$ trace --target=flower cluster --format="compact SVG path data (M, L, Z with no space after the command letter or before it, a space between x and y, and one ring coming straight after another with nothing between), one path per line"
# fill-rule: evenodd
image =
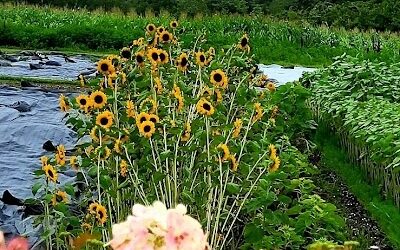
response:
M180 204L173 209L167 209L165 205L159 201L150 206L134 205L132 209L132 215L128 216L127 220L121 223L113 225L112 230L112 234L113 238L110 243L111 247L116 250L131 249L143 250L147 249L172 250L204 250L208 249L207 236L203 231L199 222L186 214L187 210L185 206Z

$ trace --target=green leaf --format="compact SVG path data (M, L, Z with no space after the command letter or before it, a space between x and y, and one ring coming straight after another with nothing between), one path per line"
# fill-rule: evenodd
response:
M35 183L32 187L32 194L35 196L39 190L42 186L42 183Z
M240 185L233 183L228 183L226 189L229 194L238 194L240 191Z

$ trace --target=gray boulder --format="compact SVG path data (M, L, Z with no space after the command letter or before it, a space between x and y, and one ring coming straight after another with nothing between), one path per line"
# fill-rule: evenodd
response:
M46 61L45 64L51 66L62 66L60 62L59 64L59 62L50 60L51 61Z
M12 67L11 63L10 63L6 61L0 61L0 67Z
M18 101L12 104L7 106L7 107L15 109L19 111L20 112L27 112L31 111L31 107L27 102L23 101Z

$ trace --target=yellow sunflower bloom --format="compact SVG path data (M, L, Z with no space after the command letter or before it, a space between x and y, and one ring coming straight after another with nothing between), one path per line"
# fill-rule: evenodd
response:
M57 182L58 178L58 174L57 172L52 165L48 164L46 165L42 168L45 173L45 174L47 178L47 180L51 181L55 183Z
M91 130L89 134L93 142L97 142L97 143L99 142L99 138L97 134L97 131L98 127L96 126L94 126Z
M275 172L279 169L280 165L281 162L279 157L278 156L274 157L273 159L270 159L274 162L269 166L268 171L271 173Z
M164 43L168 43L172 41L173 39L173 35L169 32L165 30L163 32L159 33L160 41Z
M274 83L272 82L268 82L266 86L267 88L270 92L274 92L276 89L276 87Z
M249 40L248 35L246 34L244 34L241 38L239 43L238 46L239 49L244 50L248 52L250 51Z
M99 224L103 225L107 220L107 211L105 207L103 205L99 204L98 203L96 210L96 218Z
M184 104L184 99L181 91L179 87L175 84L174 83L174 87L172 91L173 96L178 100L178 104L177 109L179 113L183 108Z
M155 77L154 79L156 90L157 90L157 94L162 94L163 90L163 86L161 82L161 79L159 77Z
M275 159L273 158L277 157L277 151L276 147L272 144L270 144L268 148L269 152L269 158L271 159Z
M146 138L151 138L151 137L155 132L155 124L153 122L149 121L144 121L139 128L139 130L140 134Z
M150 34L155 32L156 30L156 26L153 24L148 24L146 27L146 31L150 33Z
M75 156L71 156L70 159L70 165L72 169L77 170L78 170L78 166L77 157Z
M104 92L100 91L96 91L92 93L91 93L90 97L91 101L91 105L92 104L94 108L99 109L103 108L107 103L107 97Z
M217 147L217 149L221 149L222 150L224 154L222 160L222 161L226 161L226 160L230 159L231 153L230 155L230 151L227 145L222 143L220 143Z
M95 149L95 154L99 156L100 158L100 160L106 160L110 157L111 153L111 151L106 145L102 151L101 152L101 148L100 146Z
M234 123L234 128L233 135L232 133L233 138L237 138L239 136L242 126L243 123L242 120L237 118Z
M181 141L185 142L189 140L191 136L191 125L188 121L185 125L185 130L181 138Z
M256 103L254 104L255 112L255 113L253 117L253 122L255 122L259 120L263 117L263 109L260 103Z
M136 116L136 124L139 129L140 127L141 126L143 122L148 121L150 121L150 115L144 112L142 112Z
M95 202L94 202L90 204L88 210L90 214L96 214L97 208L99 205L99 203Z
M65 157L66 157L65 153L66 151L64 145L60 145L56 147L58 148L57 149L56 156L55 156L57 164L61 165L62 166L66 165L65 164Z
M158 50L157 48L153 48L148 51L147 56L151 63L159 63L160 61Z
M214 114L215 111L214 108L211 103L206 100L205 98L201 98L197 103L196 108L197 112L201 114L206 116L210 116Z
M127 117L132 118L134 118L136 116L135 107L133 101L129 100L128 100L126 104L126 111Z
M203 53L205 52L196 52L195 56L196 58L196 64L201 67L203 67L207 65L207 59L205 54Z
M127 175L127 169L128 165L126 161L125 160L121 160L120 165L120 172L122 177L126 177Z
M154 123L155 124L159 122L159 117L155 114L149 114L148 119L150 121Z
M112 126L113 122L113 114L109 111L105 111L97 115L96 120L96 124L106 129L108 129Z
M165 30L166 29L162 26L159 26L157 29L157 33L160 34L162 34Z
M53 196L51 200L52 201L52 205L54 206L58 203L66 203L68 202L67 193L63 191L59 190L54 194L53 195Z
M136 53L135 56L135 60L137 65L141 68L143 68L145 64L145 59L144 52L142 51L140 51Z
M80 95L76 97L76 101L79 106L79 108L85 111L85 113L86 111L87 113L91 106L91 101L89 97L90 96L84 95Z
M42 167L43 167L48 164L48 160L49 160L47 156L42 156L40 159Z
M175 20L170 22L170 26L172 29L176 29L178 26L178 22Z
M212 84L218 87L220 87L224 88L224 89L228 87L228 78L224 72L220 69L219 69L211 71L210 80Z
M215 92L217 99L217 103L221 103L223 101L223 97L222 93L220 89L216 89Z
M188 68L189 63L188 59L188 55L186 53L182 53L178 58L177 60L177 64L178 70L180 70L182 72L186 72Z
M231 170L234 172L236 172L238 168L239 165L235 157L236 156L230 155L229 159L231 162Z
M132 53L130 48L128 47L124 47L120 52L121 57L125 59L131 60L132 56Z
M138 39L133 41L132 44L134 46L142 46L144 42L144 38L142 37L141 37Z
M70 107L67 102L66 99L66 98L62 93L59 98L59 105L60 109L64 112L67 112L70 108Z
M121 145L122 145L122 141L120 139L116 139L115 142L114 147L114 151L119 154L123 153L122 152Z
M97 70L104 75L114 74L113 73L115 72L115 68L111 61L106 59L101 59L97 64Z
M149 112L147 113L156 113L158 106L156 101L152 96L148 96L147 98L140 103L139 109L141 110L144 108L142 107L150 108ZM149 104L152 106L147 106L147 104Z
M158 50L159 61L161 64L165 64L168 63L169 59L168 53L164 50L160 50L162 49Z

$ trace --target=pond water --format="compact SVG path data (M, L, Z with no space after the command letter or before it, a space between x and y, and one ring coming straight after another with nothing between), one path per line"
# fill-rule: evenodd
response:
M80 73L85 72L88 74L96 68L95 64L87 56L79 55L68 57L76 63L66 62L62 55L47 55L48 59L37 60L37 56L29 56L11 55L13 58L19 60L16 62L12 62L8 60L0 60L0 76L24 77L63 80L76 80ZM45 65L50 62L55 62L60 64L62 66ZM37 69L31 69L30 64L34 65Z
M259 69L270 78L276 79L278 83L277 82L277 86L279 86L285 84L289 82L297 81L301 77L304 72L311 72L317 70L314 68L299 67L289 68L284 68L281 66L276 64L268 65L259 64Z

